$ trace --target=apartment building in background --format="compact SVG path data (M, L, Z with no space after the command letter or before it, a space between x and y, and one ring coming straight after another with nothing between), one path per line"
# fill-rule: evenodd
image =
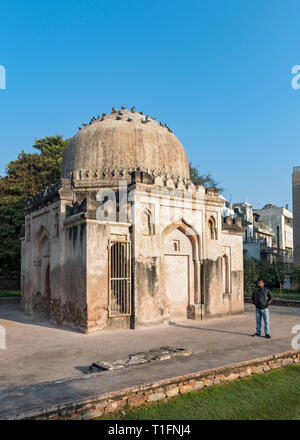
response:
M248 258L254 258L259 261L265 261L269 263L279 261L290 266L293 262L293 214L285 207L278 207L272 204L267 204L261 209L254 209L252 205L248 202L234 203L226 202L227 216L229 212L234 217L240 217L242 220L242 225L244 229L243 246L244 256Z

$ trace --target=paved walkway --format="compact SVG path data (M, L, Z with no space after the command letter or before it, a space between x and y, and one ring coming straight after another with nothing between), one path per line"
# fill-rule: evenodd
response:
M245 314L203 321L183 320L155 327L132 330L107 330L88 335L78 333L64 329L58 329L51 326L45 321L25 317L17 304L0 305L0 324L6 328L7 339L6 350L0 350L0 390L3 389L78 376L86 377L82 370L98 360L109 361L123 358L132 353L167 346L179 347L192 350L192 356L174 360L162 361L142 368L144 381L152 378L152 372L158 381L160 373L174 376L256 358L266 355L292 350L291 341L294 335L290 332L293 326L300 323L300 307L270 306L271 330L272 340L251 337L255 329L255 316L252 304L245 304Z
M204 321L196 321L186 320L174 322L169 325L133 330L108 330L89 335L80 334L71 331L53 328L43 321L30 319L24 316L17 305L9 304L0 307L0 325L5 326L7 334L7 348L0 351L0 419L22 417L38 413L43 409L91 399L126 388L139 386L192 373L292 350L291 342L293 335L290 331L294 325L300 324L300 307L271 306L271 326L272 340L249 336L255 331L255 321L253 307L250 303L245 305L245 313L241 315ZM131 353L157 348L164 345L191 349L193 353L190 357L178 357L173 359L138 365L128 368L87 375L82 372L83 368L98 360L115 360L125 357Z

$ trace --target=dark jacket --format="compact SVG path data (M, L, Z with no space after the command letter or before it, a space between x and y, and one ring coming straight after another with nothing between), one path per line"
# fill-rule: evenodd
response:
M259 309L263 309L267 308L272 301L272 296L271 292L268 288L264 287L262 289L258 288L255 289L252 295L251 299L253 304Z

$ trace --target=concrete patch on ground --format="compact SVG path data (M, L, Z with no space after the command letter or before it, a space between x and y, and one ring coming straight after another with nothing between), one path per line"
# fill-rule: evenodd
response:
M179 356L189 356L192 354L192 350L187 350L183 348L161 347L157 349L152 349L146 352L140 352L132 354L125 358L110 362L103 361L103 360L95 362L86 370L86 373L95 373L110 370L118 369L135 365L147 363L155 361L161 361L170 359Z

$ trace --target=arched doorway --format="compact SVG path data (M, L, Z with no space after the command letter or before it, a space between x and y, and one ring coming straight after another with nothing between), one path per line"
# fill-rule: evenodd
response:
M50 277L50 246L48 230L42 225L37 233L34 246L34 257L33 261L34 271L34 278L33 289L32 306L34 311L43 313L50 317L50 311L51 286Z
M194 231L183 222L177 224L173 224L166 228L163 234L163 259L162 263L163 281L163 288L166 302L169 308L170 317L190 317L188 311L191 305L200 303L200 266L198 237Z

